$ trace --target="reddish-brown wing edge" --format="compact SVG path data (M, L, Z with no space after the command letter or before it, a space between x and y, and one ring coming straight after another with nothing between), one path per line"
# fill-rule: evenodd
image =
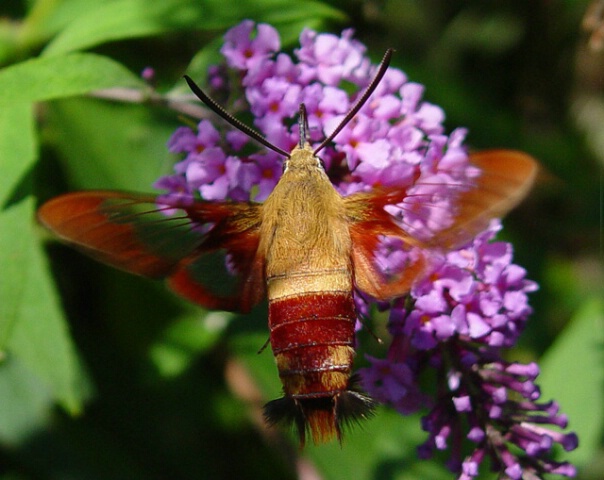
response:
M386 279L383 273L378 270L375 261L375 254L379 244L380 236L395 237L403 241L404 248L422 245L401 229L392 221L392 217L383 209L385 198L389 194L384 192L371 192L354 194L344 199L351 222L349 230L352 242L352 259L356 286L364 292L379 300L387 300L408 291L414 280L426 270L426 260L419 249L417 254L396 277Z
M260 205L222 202L196 202L191 205L170 205L186 211L189 219L197 224L211 223L216 226L206 235L200 238L200 245L191 252L186 252L179 258L166 258L148 248L137 236L133 223L112 221L102 208L103 203L109 200L129 202L156 206L156 198L148 195L109 191L85 191L65 194L54 198L42 205L38 211L38 221L62 240L97 260L130 273L152 278L168 278L168 286L182 296L206 308L239 311L247 311L264 297L264 285L263 278L264 260L256 257L258 241L258 229L255 224L260 222ZM230 296L218 297L188 275L187 268L205 253L220 248L230 252L241 278L240 290Z
M478 179L475 187L461 194L458 203L459 207L451 227L440 231L427 243L430 247L448 250L458 248L486 229L491 219L503 217L523 200L533 186L538 170L538 163L529 155L520 151L499 149L478 152L470 154L470 163L480 169L482 173Z
M156 200L151 196L108 191L89 191L69 193L53 198L42 205L37 212L37 217L40 223L55 234L58 238L82 251L94 259L131 273L152 278L163 278L174 268L175 263L152 253L134 237L134 227L127 223L118 224L111 222L101 210L102 204L109 199L129 200L136 202L153 204Z

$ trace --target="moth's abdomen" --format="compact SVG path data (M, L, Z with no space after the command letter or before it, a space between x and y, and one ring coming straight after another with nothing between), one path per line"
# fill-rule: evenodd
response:
M371 411L373 404L371 400L355 390L351 382L351 372L354 355L354 343L356 312L348 273L329 272L325 275L340 286L348 284L347 290L317 291L306 291L295 294L288 292L275 299L271 293L285 293L291 280L299 281L288 277L269 280L269 317L270 339L284 391L284 397L267 403L265 414L270 423L295 423L302 445L305 439L305 431L309 430L315 443L323 443L335 438L341 439L341 425L343 421L367 416ZM317 279L315 275L306 285ZM285 285L278 285L281 280Z
M286 395L311 398L330 396L347 388L354 356L354 327L356 316L351 292L328 292L320 293L304 294L271 301L269 305L270 340Z

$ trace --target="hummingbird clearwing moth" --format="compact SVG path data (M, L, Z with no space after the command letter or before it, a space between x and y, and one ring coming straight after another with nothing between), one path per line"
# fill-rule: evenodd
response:
M357 388L352 372L356 314L353 296L355 288L383 301L406 294L414 282L428 273L430 252L458 248L486 228L492 218L501 217L524 197L536 176L537 164L530 156L516 151L494 150L469 156L475 173L467 182L417 179L408 187L387 186L342 196L331 183L317 154L353 118L375 89L387 69L391 54L388 50L374 79L333 133L314 150L308 143L305 108L300 105L300 142L289 154L268 142L260 134L230 116L185 76L195 95L229 123L285 157L282 177L264 203L171 200L159 202L156 196L108 191L89 191L64 194L47 202L38 210L39 221L61 239L102 262L137 275L166 280L170 290L206 308L246 312L268 297L270 341L283 386L284 396L265 405L265 417L269 423L289 423L296 426L302 446L308 432L316 444L341 437L342 424L370 416L375 403ZM383 238L399 239L402 251L409 253L399 272L384 272L380 267L376 252ZM415 227L419 219L424 228Z

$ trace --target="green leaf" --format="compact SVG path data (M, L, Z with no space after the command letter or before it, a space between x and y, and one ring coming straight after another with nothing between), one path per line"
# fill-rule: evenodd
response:
M83 15L62 32L44 51L44 55L51 55L89 48L111 41L155 35L165 32L189 29L194 30L212 30L228 28L246 18L253 18L257 21L267 22L272 24L310 22L319 18L329 18L342 20L346 18L337 10L318 2L310 1L300 5L293 5L287 0L265 0L260 5L257 1L243 0L207 0L203 2L196 0L165 0L159 1L137 0L122 0L99 6Z
M225 312L210 312L205 315L192 311L190 314L172 323L150 349L150 354L160 374L165 377L174 377L183 373L200 353L215 345L233 314Z
M99 0L62 0L60 1L52 0L46 1L29 2L32 4L19 29L19 45L26 50L36 48L45 43L77 18L89 10L98 6Z
M0 184L0 270L2 274L0 285L0 352L4 346L17 317L22 300L30 258L29 252L31 232L31 220L33 212L33 202L31 198L26 198L30 193L31 187L29 179L29 173L35 161L35 143L32 106L28 104L19 104L0 108Z
M580 441L579 448L572 452L564 453L564 458L579 465L585 463L596 454L601 436L604 431L604 392L602 387L604 383L604 363L602 359L604 340L604 303L595 299L584 304L540 361L542 373L538 379L544 400L555 399L560 405L561 411L569 417L569 430L577 433Z
M0 166L4 174L0 177L0 191L4 193L0 207L0 264L3 280L0 284L0 346L10 361L15 360L44 386L39 392L50 391L56 399L71 411L78 411L85 391L82 387L83 377L54 289L37 235L34 221L35 203L31 191L30 171L35 159L35 143L33 125L32 105L24 103L5 106L0 109ZM41 398L39 402L32 402L31 408L37 409L34 404L43 403ZM34 391L27 386L27 392Z
M89 390L69 333L43 252L39 245L34 244L29 247L30 265L18 319L13 328L7 346L8 352L18 358L26 368L32 372L52 391L54 398L73 414L81 411L81 403L88 394ZM32 243L35 238L32 233ZM27 219L31 221L31 216Z
M53 402L50 390L40 382L37 376L27 369L15 358L8 358L0 364L0 409L0 442L14 445L26 439L37 430L41 429L48 422L50 410Z
M48 137L52 139L53 145L72 189L98 188L122 189L148 192L152 191L152 185L160 176L169 172L172 168L174 159L167 149L166 144L170 136L179 124L175 113L160 117L149 105L117 104L96 99L80 97L50 103L47 110L48 128Z
M95 90L118 86L123 87L141 87L144 83L119 63L102 56L91 54L75 53L61 56L35 58L6 68L0 71L0 105L4 105L17 102L30 101L42 101L71 96L80 95Z
M163 32L182 29L187 26L191 28L200 20L201 2L193 2L189 0L171 0L159 1L137 0L122 0L99 5L95 8L91 9L72 23L48 45L42 54L48 56L89 48L112 41L155 35Z

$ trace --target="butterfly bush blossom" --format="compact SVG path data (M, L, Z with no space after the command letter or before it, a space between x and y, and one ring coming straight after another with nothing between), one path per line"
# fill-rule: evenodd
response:
M538 287L526 277L525 269L512 263L512 245L492 240L500 227L495 219L486 231L460 249L433 258L429 275L416 281L408 296L378 307L389 310L389 330L393 338L385 359L368 357L369 366L360 370L362 387L371 395L404 415L428 408L421 422L428 439L417 449L420 458L430 458L437 449L451 451L447 466L462 479L477 477L481 463L488 458L491 469L510 479L539 479L545 472L574 477L574 466L549 459L555 443L570 451L578 446L574 433L562 433L567 421L555 402L539 403L538 365L504 361L501 350L515 344L531 311L526 295ZM344 195L385 186L408 188L407 204L386 207L415 238L429 237L452 220L445 215L456 195L476 175L463 144L466 131L458 128L448 135L444 133L442 109L422 100L424 86L409 81L403 72L391 67L365 106L320 155L336 189ZM296 116L301 102L307 106L310 142L319 142L333 131L376 71L361 43L353 39L351 29L339 36L304 30L293 56L280 52L280 36L272 26L245 21L227 32L222 50L225 62L209 69L210 94L234 112L251 112L253 124L270 142L289 152L298 142ZM160 179L155 186L165 190L164 200L191 201L196 196L209 200L264 201L280 178L283 159L275 152L260 149L241 132L202 119L195 130L182 126L172 136L168 149L184 156L172 175ZM394 273L418 252L403 246L399 239L383 238L375 257L383 275ZM361 316L369 315L372 300L359 291L355 298ZM430 374L435 378L435 391L424 391L420 379ZM459 185L453 192L447 185Z

